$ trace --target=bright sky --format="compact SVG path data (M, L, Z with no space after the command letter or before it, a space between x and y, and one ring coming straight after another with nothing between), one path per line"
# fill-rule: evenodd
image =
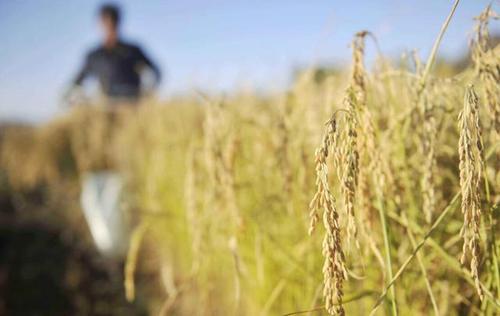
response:
M384 53L395 56L406 50L416 49L426 57L440 28L452 5L452 0L366 0L348 1L332 0L326 1L244 0L154 0L142 1L124 0L115 2L121 4L124 12L123 31L124 38L140 43L162 69L166 80L161 84L160 95L166 97L175 93L188 92L195 87L207 90L224 91L243 86L262 88L282 88L289 82L293 67L310 65L320 61L347 62L350 52L348 45L354 32L365 29L375 32ZM20 118L26 120L46 120L59 111L60 96L81 65L84 54L98 43L100 34L95 13L102 1L90 0L0 0L0 118ZM491 0L463 0L460 5L442 44L441 56L456 58L463 54L472 25L472 20ZM498 32L500 28L497 22L493 27ZM374 51L370 45L367 52Z

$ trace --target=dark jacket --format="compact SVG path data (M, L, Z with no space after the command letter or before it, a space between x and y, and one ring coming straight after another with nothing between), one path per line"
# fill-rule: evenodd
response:
M112 48L106 48L102 46L88 53L83 67L73 82L77 85L81 85L85 78L90 77L94 77L98 79L103 93L110 97L129 98L136 98L140 96L141 86L140 73L144 66L149 67L153 72L155 76L155 83L158 84L161 77L160 71L156 65L144 54L140 47L120 41Z

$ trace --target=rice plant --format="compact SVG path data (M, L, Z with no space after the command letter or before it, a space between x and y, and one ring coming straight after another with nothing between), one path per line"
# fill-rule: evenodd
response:
M288 91L264 97L250 92L235 93L224 97L197 93L192 96L110 114L94 107L73 109L70 114L40 127L6 132L2 144L2 164L13 184L31 186L67 178L77 183L83 171L108 168L120 171L126 177L127 209L136 228L125 268L127 299L146 299L152 314L177 315L494 315L500 314L499 229L500 180L498 118L500 75L500 47L490 47L488 25L498 17L491 6L478 16L471 41L472 63L454 76L442 76L433 66L439 43L454 12L454 7L425 64L417 55L406 54L394 62L383 56L369 69L364 62L365 49L373 49L376 35L364 30L352 36L352 66L318 81L314 69L304 72ZM147 269L156 281L134 278L135 272ZM135 290L140 283L152 290L143 292Z

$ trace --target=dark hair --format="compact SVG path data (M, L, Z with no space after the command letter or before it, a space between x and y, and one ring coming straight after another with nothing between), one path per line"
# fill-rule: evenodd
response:
M120 9L117 5L109 3L101 6L100 11L99 9L99 14L101 18L107 17L110 18L114 25L117 26L120 22L121 15L120 13Z

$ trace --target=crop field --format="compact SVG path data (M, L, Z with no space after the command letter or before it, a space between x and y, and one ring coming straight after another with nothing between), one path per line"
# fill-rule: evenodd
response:
M490 45L488 23L497 23L498 16L489 6L471 23L470 64L454 72L441 71L436 57L441 35L446 36L447 19L429 59L409 52L395 62L379 54L373 67L366 67L364 50L377 48L375 35L366 30L352 35L352 61L348 68L333 72L304 71L286 92L263 96L247 91L221 96L198 93L164 103L145 99L141 108L107 111L96 105L78 107L42 126L7 129L2 137L1 167L13 190L46 185L48 200L64 200L77 190L82 176L90 170L117 169L126 179L124 208L133 228L123 274L126 299L143 301L151 315L500 315L500 46ZM72 213L58 210L67 225L85 234L75 199Z

